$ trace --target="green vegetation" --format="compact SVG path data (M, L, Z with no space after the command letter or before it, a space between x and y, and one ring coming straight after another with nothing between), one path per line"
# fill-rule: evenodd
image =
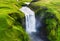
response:
M48 33L47 36L50 41L60 41L60 0L40 0L31 4L31 8L36 12L36 15L37 15L41 17L43 15L44 16L44 19L42 21L46 25L47 32ZM35 7L35 8L34 8ZM37 8L36 7L37 7ZM33 8L34 8L34 9ZM35 9L36 8L36 9Z
M20 10L19 12L19 8L23 7L20 5L23 3L19 4L19 0L17 3L17 0L0 0L0 41L29 41L28 35L26 33L22 25L22 20L24 19L24 15ZM23 0L20 1L23 2Z
M18 0L20 1L14 0L0 0L0 41L29 41L29 38L24 29L22 25L23 20L24 18L24 14L20 11L18 10L23 6L20 6L24 4L24 2L30 2L33 0ZM41 16L44 16L44 19L41 21L47 26L45 26L47 30L47 36L50 41L60 41L60 0L39 0L36 2L32 2L30 6L31 9L35 11L36 15L38 15L40 19Z

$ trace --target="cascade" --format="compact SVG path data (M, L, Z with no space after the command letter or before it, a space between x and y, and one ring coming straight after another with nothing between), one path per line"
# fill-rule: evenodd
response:
M31 41L44 41L38 37L40 36L38 35L37 34L36 25L37 27L36 22L34 10L33 12L29 7L25 6L24 6L18 10L22 11L25 15L26 27L26 32L29 34ZM31 3L26 3L28 5Z
M26 32L30 33L35 32L36 32L35 23L36 25L35 14L31 9L26 6L22 7L20 10L25 14L26 22Z

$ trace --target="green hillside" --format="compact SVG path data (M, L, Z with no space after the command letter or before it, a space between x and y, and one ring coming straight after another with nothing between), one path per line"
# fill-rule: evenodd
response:
M43 14L44 18L42 21L46 26L47 32L48 33L47 36L50 41L60 41L60 0L40 0L36 2L32 2L31 5L31 7L30 8L34 10L36 12L36 16L37 14L40 18Z
M20 1L14 0L0 0L0 41L30 41L29 37L25 31L24 27L23 27L22 23L25 17L23 13L19 10L22 6L24 4L26 4L24 2L31 2L29 6L34 12L35 10L35 15L39 16L39 18L42 16L44 16L44 19L42 21L46 26L45 27L47 30L47 38L51 41L60 41L60 0L39 0L36 2L32 2L31 1L33 0L18 0Z
M22 23L23 18L24 20L24 15L20 10L19 12L20 7L23 7L19 4L21 3L16 1L18 0L0 0L0 41L29 41L29 40L28 36L23 28ZM23 0L20 1L23 3Z

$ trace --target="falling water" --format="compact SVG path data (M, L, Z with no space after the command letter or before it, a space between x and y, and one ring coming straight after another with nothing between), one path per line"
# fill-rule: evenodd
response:
M35 13L29 8L25 6L26 7L22 7L20 10L25 14L26 22L26 32L30 33L35 32L36 32L35 23L36 25L35 17Z
M26 6L23 7L19 10L21 11L25 14L26 22L26 32L29 34L31 41L42 41L39 37L39 35L37 35L36 26L36 22L35 15L34 11L33 11L29 8Z

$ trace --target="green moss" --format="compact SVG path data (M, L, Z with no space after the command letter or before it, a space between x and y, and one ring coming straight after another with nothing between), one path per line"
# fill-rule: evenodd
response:
M0 0L0 41L29 41L28 35L26 33L22 25L22 21L24 18L24 14L19 10L22 6L18 4L20 3L16 1L18 0Z
M44 15L44 19L42 20L43 22L46 26L47 31L48 35L47 36L50 41L60 41L60 7L59 3L60 5L60 0L39 0L39 1L32 3L32 5L36 5L37 7L41 7L36 10L35 8L36 12L36 16L37 14L41 17L43 15ZM33 6L33 8L34 8L34 7Z

